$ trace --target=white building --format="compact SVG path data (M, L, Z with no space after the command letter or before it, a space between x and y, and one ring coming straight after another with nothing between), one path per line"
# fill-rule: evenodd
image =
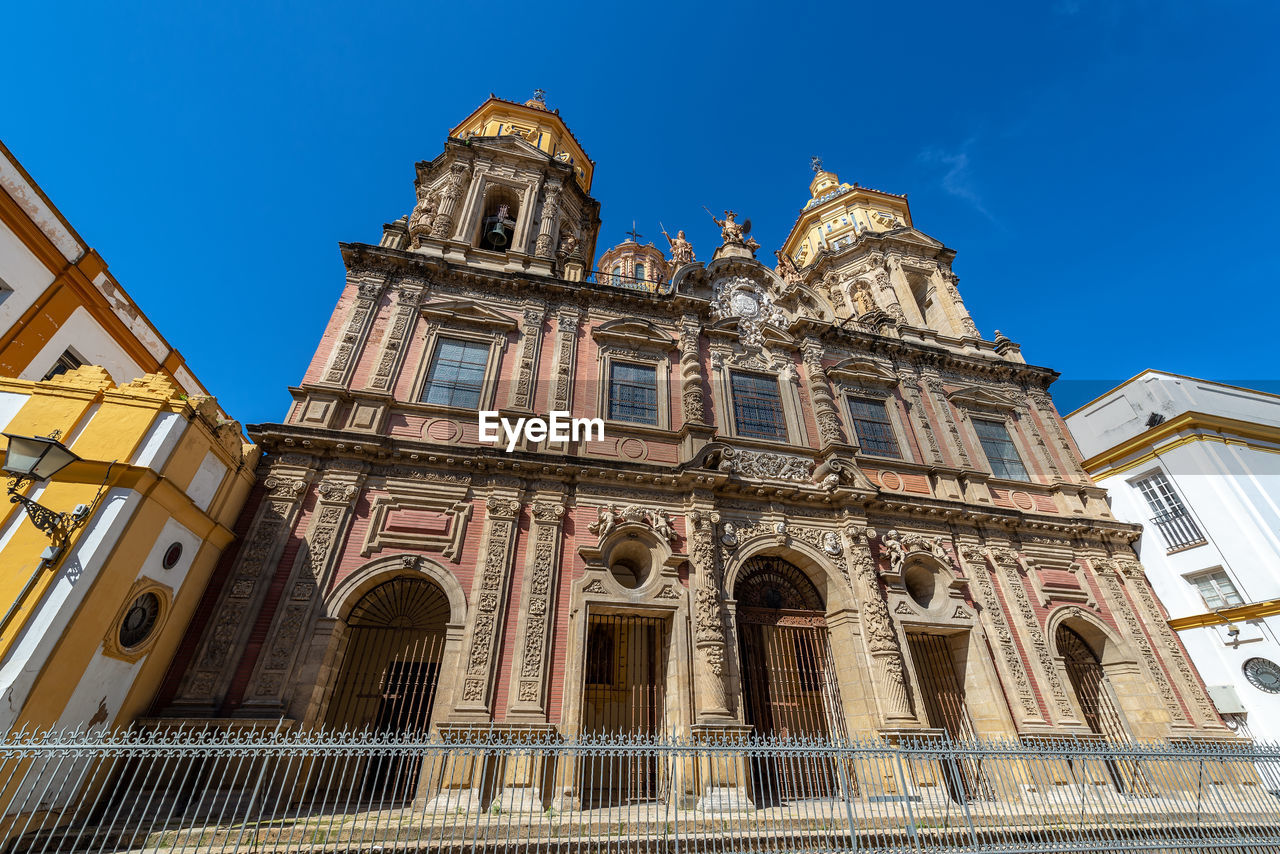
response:
M1175 628L1228 723L1256 739L1280 741L1280 492L1280 396L1156 371L1146 371L1065 417L1085 459L1085 468L1110 494L1115 517L1146 526L1137 548L1147 573Z

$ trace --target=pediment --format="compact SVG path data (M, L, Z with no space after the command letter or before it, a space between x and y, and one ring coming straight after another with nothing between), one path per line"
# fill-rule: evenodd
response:
M424 304L420 309L423 315L451 325L468 325L493 330L515 331L518 327L517 322L508 316L488 307L470 300L444 300Z
M1018 403L1015 399L1002 393L979 387L967 387L951 391L947 393L948 400L958 407L991 409L1000 410L1017 410Z
M829 376L860 385L867 386L895 386L899 381L897 375L887 368L875 362L863 359L849 358L826 370Z
M637 349L675 350L678 346L676 340L653 323L638 319L618 319L602 325L592 330L592 336L597 342L617 344Z
M906 226L886 232L884 236L934 249L941 249L946 247L943 243L910 226Z
M507 153L514 153L526 156L535 156L542 160L554 160L548 154L516 134L507 134L502 136L488 137L475 137L471 139L472 146Z

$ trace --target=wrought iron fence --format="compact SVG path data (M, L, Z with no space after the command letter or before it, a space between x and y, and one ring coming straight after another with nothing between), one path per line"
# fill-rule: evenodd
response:
M789 741L694 734L692 738L631 738L595 734L572 740L495 728L452 729L426 738L327 732L199 732L12 735L0 744L3 849L12 852L602 852L854 851L895 852L1272 851L1280 844L1280 748L1223 744L1124 744L1062 740L958 743L930 736L887 741Z

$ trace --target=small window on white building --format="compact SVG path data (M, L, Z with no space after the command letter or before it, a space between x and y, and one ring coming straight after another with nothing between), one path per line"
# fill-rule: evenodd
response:
M1187 580L1196 588L1208 608L1212 610L1237 606L1245 603L1230 578L1223 569L1215 569L1209 571L1187 576Z
M13 288L2 278L0 278L0 305L13 293Z
M72 349L67 349L57 360L46 375L43 377L43 381L47 381L57 376L77 369L85 364L84 360L80 357Z
M1133 482L1146 501L1153 515L1151 520L1160 531L1170 551L1186 548L1205 542L1205 538L1171 483L1163 472L1156 472Z

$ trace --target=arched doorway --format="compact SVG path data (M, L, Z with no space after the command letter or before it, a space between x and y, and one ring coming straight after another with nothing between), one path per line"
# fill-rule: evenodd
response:
M404 735L423 733L429 728L450 611L448 599L437 585L422 578L398 578L376 586L361 598L346 618L345 652L327 704L326 724L333 728L368 729L379 733Z
M1059 625L1055 633L1055 642L1063 661L1085 723L1093 733L1110 742L1122 743L1131 740L1099 655L1077 631L1065 625ZM1118 791L1140 791L1144 789L1139 769L1134 763L1109 759L1105 762L1107 771Z
M763 736L781 739L813 738L827 740L847 735L826 620L825 604L818 589L801 569L777 556L756 556L744 563L734 590L740 654L745 721ZM829 762L761 757L753 763L753 780L757 804L764 805L794 798L829 797L838 791L836 768Z

